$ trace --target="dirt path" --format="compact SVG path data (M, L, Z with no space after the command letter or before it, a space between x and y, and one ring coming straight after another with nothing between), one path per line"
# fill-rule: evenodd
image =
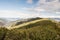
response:
M21 24L17 26L12 27L8 27L6 28L10 30L11 29L22 27L30 24L31 24L44 20L48 20L46 19L41 19L37 20L25 23Z

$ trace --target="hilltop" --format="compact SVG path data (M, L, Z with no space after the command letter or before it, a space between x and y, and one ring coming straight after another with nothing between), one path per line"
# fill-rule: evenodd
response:
M40 21L41 19L44 20L46 19L38 18L39 17L35 18L24 19L21 21L22 20L18 20L12 23L13 24L6 28L8 29L12 29L22 27L27 25L30 24Z
M20 21L17 22L17 20L15 24L15 25L11 26L6 29L7 28L0 28L0 40L4 39L5 40L59 40L60 38L60 26L59 28L60 24L59 26L60 23L56 21L45 18L46 19L36 19L28 21L25 21L21 24L19 23ZM17 24L18 22L18 25L16 25ZM3 31L2 32L2 30L3 30Z

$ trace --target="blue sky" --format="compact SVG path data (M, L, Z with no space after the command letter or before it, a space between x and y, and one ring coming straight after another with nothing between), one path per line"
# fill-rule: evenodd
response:
M35 5L35 3L31 4L29 4L28 5L27 0L0 0L0 9L5 10L19 10L24 7L30 7Z
M60 4L59 0L58 1L56 0L0 0L0 17L13 18L19 18L17 17L21 18L25 18L36 17L60 17Z

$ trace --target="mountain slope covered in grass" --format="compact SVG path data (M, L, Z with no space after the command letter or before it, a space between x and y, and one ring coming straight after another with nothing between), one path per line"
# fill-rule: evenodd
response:
M21 27L25 26L29 24L32 24L36 22L41 21L41 19L44 20L46 19L38 18L39 17L35 18L26 19L22 21L19 20L12 23L13 24L6 28L8 29L12 29Z
M0 28L0 34L1 34L0 38L5 38L3 39L6 40L60 40L60 28L59 27L60 25L57 24L60 24L54 21L55 20L51 21L53 20L49 20L47 19L48 20L36 19L38 20L40 20L36 22L35 21L37 21L35 20L34 20L29 22L32 22L32 23L31 23L27 25L21 27L10 29L12 30L8 30L7 28L7 31L5 27L6 33L2 28L2 31ZM16 27L20 25L21 24L17 25ZM33 22L33 21L35 22L36 23L34 23ZM4 36L3 34L4 34L6 35ZM28 21L27 23L29 23ZM5 33L4 33L4 32L5 32ZM3 36L3 37L2 37L2 36Z

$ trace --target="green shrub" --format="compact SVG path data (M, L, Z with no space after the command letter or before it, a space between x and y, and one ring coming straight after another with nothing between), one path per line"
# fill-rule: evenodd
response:
M45 21L36 22L38 23L30 24L28 25L23 27L10 30L8 30L4 28L0 28L0 40L60 40L60 28L57 27L59 26L55 25L57 24L49 20L43 20Z
M6 28L0 28L0 40L4 40L5 36L6 36L7 30Z
M60 31L58 31L60 28L57 27L59 26L55 25L57 24L49 20L43 20L45 21L41 21L33 24L30 24L21 28L13 29L8 32L6 36L5 40L60 40L60 34L59 36L60 32ZM58 30L57 31L57 29L58 29Z

